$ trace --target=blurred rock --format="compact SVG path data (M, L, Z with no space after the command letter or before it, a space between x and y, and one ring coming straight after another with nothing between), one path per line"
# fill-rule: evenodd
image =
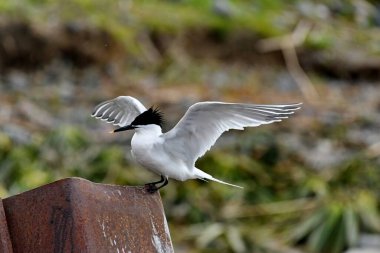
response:
M380 142L380 137L378 132L378 128L366 128L360 127L362 128L354 127L350 129L349 129L347 133L347 136L348 140L354 143L360 144L364 144L370 146L376 143Z
M312 167L316 169L327 169L336 166L350 156L348 152L342 148L341 148L332 141L327 139L322 139L315 142L313 147L305 148L301 149L300 152L307 163Z
M232 4L229 0L214 0L213 3L213 11L218 15L224 17L230 17L234 14L234 10Z
M309 18L312 17L322 19L324 20L329 18L330 16L330 11L326 5L322 4L317 4L313 2L309 1L300 1L298 5L297 6L300 12L305 16Z
M292 77L287 71L282 71L284 72L279 72L276 79L276 84L281 91L298 91L299 89L299 87Z
M6 77L8 86L10 86L10 89L16 90L20 90L27 89L29 82L28 78L26 74L26 73L19 71L11 71Z
M377 252L380 252L380 234L364 234L364 233L360 235L359 241L359 245L364 248L370 248L377 249Z
M379 249L363 248L354 248L352 249L348 249L350 250L345 251L345 253L379 253L380 251Z
M24 144L29 144L31 139L31 134L29 131L22 127L14 124L10 124L6 125L1 128L3 132L7 135L14 141L17 143Z
M25 99L21 101L18 105L20 112L26 116L29 120L30 121L35 123L41 126L51 128L55 125L55 120L50 114L47 110L40 107L28 100Z
M355 8L355 20L359 25L364 26L369 26L371 21L370 19L374 14L376 10L374 6L369 3L368 1L362 0L354 0L356 1L352 1Z

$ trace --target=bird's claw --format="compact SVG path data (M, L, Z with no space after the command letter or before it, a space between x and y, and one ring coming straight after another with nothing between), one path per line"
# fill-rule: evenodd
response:
M145 186L144 186L146 191L149 193L153 194L154 193L159 189L154 183L148 183L150 184L145 184Z
M145 183L145 188L147 192L152 194L159 190L161 188L167 185L168 183L168 178L161 175L161 177L159 181L153 182L146 184ZM162 183L161 185L157 186L157 184L159 184Z

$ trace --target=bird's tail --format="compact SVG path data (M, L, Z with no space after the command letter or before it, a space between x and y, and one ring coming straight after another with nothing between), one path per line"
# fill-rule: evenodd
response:
M200 179L205 180L203 179L214 181L223 184L239 188L243 189L243 187L229 183L223 181L215 178L212 176L204 172L203 171L196 168L193 169L195 169L195 173L198 179Z

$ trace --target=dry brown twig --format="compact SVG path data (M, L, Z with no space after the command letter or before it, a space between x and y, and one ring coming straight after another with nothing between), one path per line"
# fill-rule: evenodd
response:
M289 72L294 79L300 90L304 96L307 101L312 103L317 101L319 97L317 92L314 86L309 78L301 66L298 59L296 48L297 47L303 44L306 38L312 27L312 25L308 22L301 20L296 27L293 32L280 37L266 39L260 40L257 44L258 49L262 52L268 52L277 50L281 50L283 54L286 66Z

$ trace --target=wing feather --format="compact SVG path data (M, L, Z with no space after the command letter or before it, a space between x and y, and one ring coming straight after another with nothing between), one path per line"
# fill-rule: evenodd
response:
M180 157L192 166L198 158L202 156L211 148L222 133L231 129L243 130L246 127L253 127L280 121L285 119L299 109L301 104L265 105L228 103L216 102L200 102L191 106L182 118L173 129L163 135L167 144L166 151L182 155Z
M143 112L147 110L143 104L135 98L128 96L120 96L118 97L101 103L96 106L93 111L92 116L93 117L97 118L112 124L121 126L125 126L129 124L139 115Z

